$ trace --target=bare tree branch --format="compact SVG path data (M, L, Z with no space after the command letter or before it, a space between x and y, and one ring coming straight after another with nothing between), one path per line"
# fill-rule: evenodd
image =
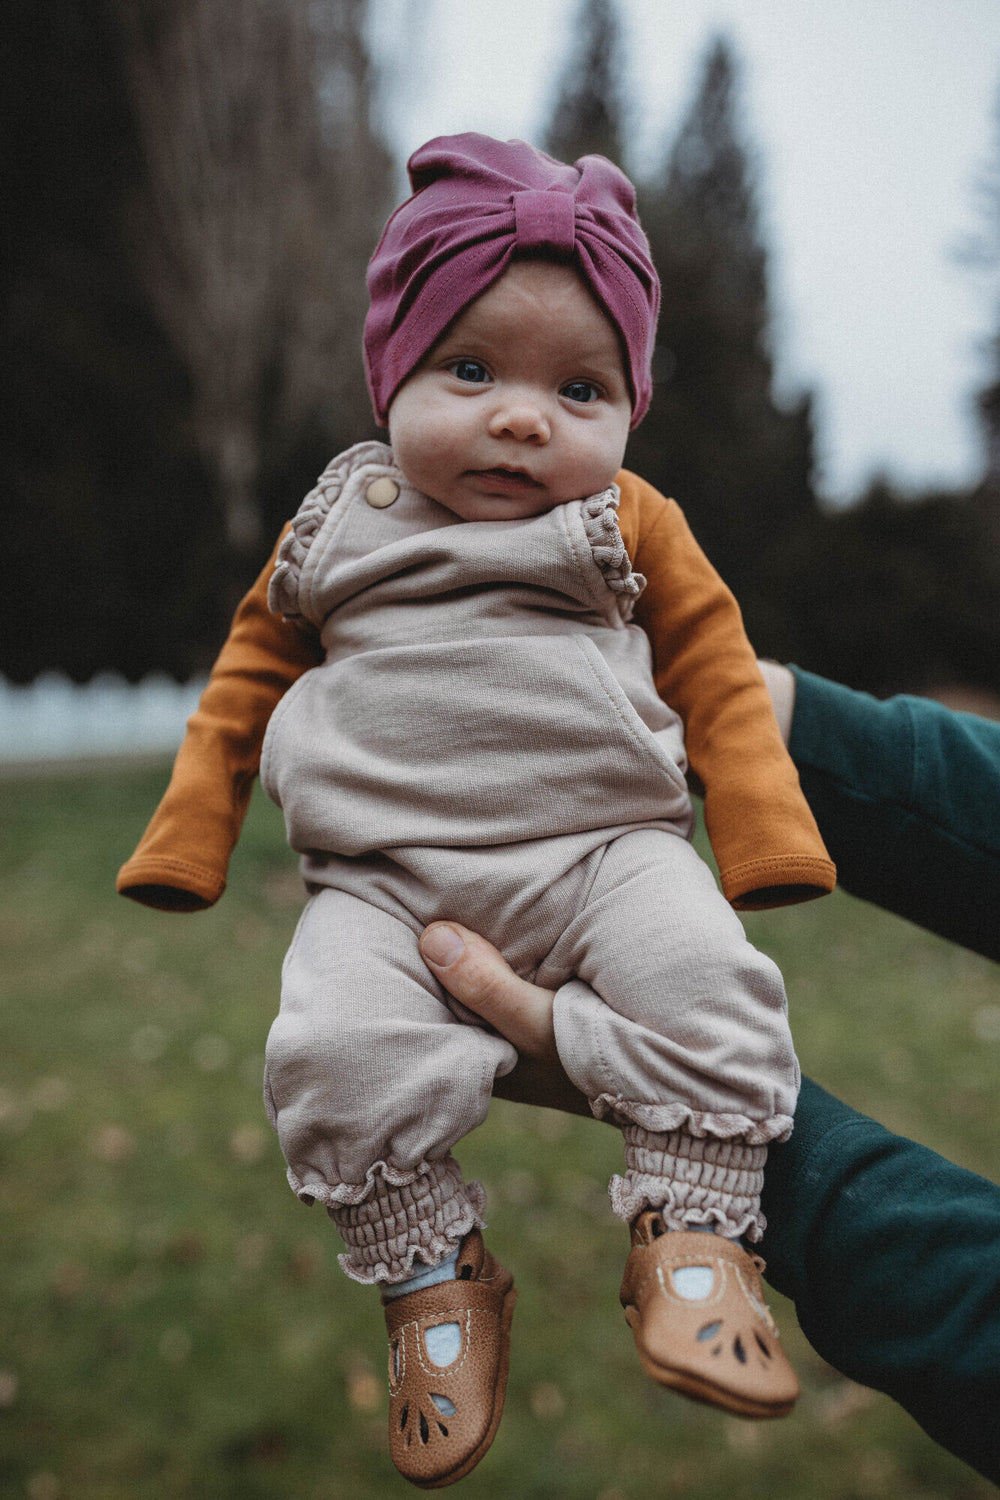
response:
M257 493L264 390L282 424L294 428L347 386L341 375L346 333L356 339L363 296L362 270L372 237L372 204L381 215L389 161L370 130L368 61L363 39L364 3L348 0L317 6L293 0L116 0L126 38L131 91L147 164L146 192L136 208L134 234L139 263L155 309L187 366L192 384L197 439L219 485L226 535L235 555L252 554L261 535Z

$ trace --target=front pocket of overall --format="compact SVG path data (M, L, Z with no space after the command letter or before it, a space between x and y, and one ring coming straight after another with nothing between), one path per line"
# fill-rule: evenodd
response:
M278 771L282 754L284 721L288 715L295 721L294 702L301 691L308 689L308 678L320 668L311 668L296 680L280 699L271 714L263 738L259 771L261 786L269 798L281 806Z
M591 641L584 635L553 635L392 646L331 662L307 673L283 702L279 734L272 735L266 789L282 805L293 847L353 855L391 846L499 844L678 817L688 804L681 770L631 704Z
M657 695L650 675L642 671L632 659L628 661L630 684L644 710L640 713L628 692L591 636L584 634L572 637L594 678L598 689L605 694L625 736L631 737L640 754L649 755L653 763L676 791L680 792L687 803L689 793L685 777L686 759L683 743L683 728L679 715Z

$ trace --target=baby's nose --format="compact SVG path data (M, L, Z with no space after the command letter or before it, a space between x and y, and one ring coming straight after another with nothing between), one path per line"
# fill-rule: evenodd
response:
M545 443L549 440L551 433L549 421L541 405L530 400L504 404L494 412L490 422L490 433L497 437L511 437L520 442L533 441Z

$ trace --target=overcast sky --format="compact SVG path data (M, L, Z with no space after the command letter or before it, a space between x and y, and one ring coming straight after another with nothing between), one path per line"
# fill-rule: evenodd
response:
M689 102L709 39L721 29L730 37L744 65L745 130L759 153L761 196L771 263L780 382L789 390L810 386L818 394L820 488L831 498L853 497L877 468L910 487L968 482L978 471L980 453L970 400L985 371L981 342L1000 315L986 288L956 261L956 246L978 226L973 187L997 139L992 115L1000 94L1000 0L620 0L628 29L629 75L633 82L633 166L656 160ZM376 0L376 42L386 61L388 126L401 153L433 135L471 129L538 140L579 0Z

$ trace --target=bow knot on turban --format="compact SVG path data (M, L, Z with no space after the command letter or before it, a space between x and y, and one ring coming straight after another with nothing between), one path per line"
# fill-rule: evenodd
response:
M574 253L576 236L575 201L569 192L555 189L543 190L529 189L513 193L514 232L517 249L521 254L545 250L557 255L569 257Z

